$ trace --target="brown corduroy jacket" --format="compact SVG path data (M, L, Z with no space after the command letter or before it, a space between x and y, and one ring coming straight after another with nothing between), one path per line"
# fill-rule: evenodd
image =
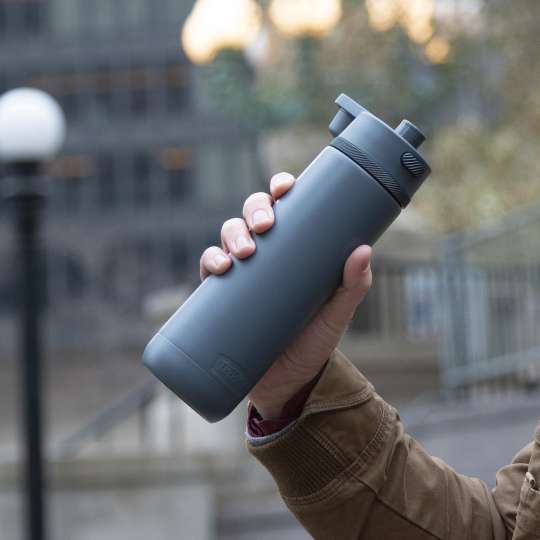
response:
M540 422L537 427L535 440L519 452L511 463L497 472L497 486L491 491L481 480L460 475L438 458L429 456L415 440L405 433L397 411L380 397L369 382L349 361L339 349L335 349L307 401L299 418L277 434L259 438L248 438L247 448L271 473L286 504L310 534L317 540L428 540L540 540Z

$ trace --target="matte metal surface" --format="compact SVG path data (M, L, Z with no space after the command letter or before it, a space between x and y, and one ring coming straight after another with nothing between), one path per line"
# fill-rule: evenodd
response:
M361 244L373 244L399 214L400 207L384 188L356 164L334 148L326 147L298 179L294 188L274 204L275 224L268 232L254 237L258 250L250 257L240 261L233 256L233 267L225 274L208 276L161 329L159 333L183 352L177 357L177 367L173 369L170 351L161 354L153 344L145 353L145 364L170 388L209 421L219 420L215 412L216 400L221 400L222 417L226 416L257 382L272 363L324 304L341 282L344 263L352 251ZM193 364L183 356L187 356L208 374L206 387L193 380ZM236 396L231 403L231 390ZM221 390L217 396L216 383Z

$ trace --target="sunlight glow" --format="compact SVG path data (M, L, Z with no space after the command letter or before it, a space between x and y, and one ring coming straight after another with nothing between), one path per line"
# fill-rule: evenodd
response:
M403 7L401 24L405 29L410 39L418 43L423 43L429 40L433 34L433 0L407 0L402 2Z
M411 40L417 43L425 43L433 36L434 30L433 26L434 8L433 0L366 0L366 7L370 24L375 30L383 32L389 30L399 24L402 26Z
M401 4L400 0L366 0L366 6L368 13L370 25L376 30L381 32L389 30L395 26L399 22L401 15Z
M254 0L197 0L182 29L181 40L183 48L190 60L195 63L210 63L221 49L228 48L243 50L255 40L261 28L262 20L261 9Z
M435 37L425 46L425 54L427 58L430 62L438 64L446 62L448 58L450 51L450 45L448 41L444 38L440 37Z
M342 15L342 11L341 0L272 0L269 10L269 14L272 21L279 30L285 34L292 37L310 36L319 37L326 35L334 28L339 21Z

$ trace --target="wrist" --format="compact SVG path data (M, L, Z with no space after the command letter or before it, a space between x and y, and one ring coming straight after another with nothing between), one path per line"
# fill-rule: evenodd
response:
M283 388L278 392L274 392L274 395L262 395L255 392L249 395L249 399L257 411L263 419L272 419L281 418L283 410L288 401L302 388L302 385L285 390Z
M279 385L273 392L265 393L262 388L255 387L249 398L254 408L263 420L279 420L297 418L301 413L306 401L320 378L326 364L309 379L301 382L288 384L287 386Z

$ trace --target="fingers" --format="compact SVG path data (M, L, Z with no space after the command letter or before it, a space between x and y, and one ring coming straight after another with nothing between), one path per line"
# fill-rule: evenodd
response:
M274 213L272 207L274 201L268 193L259 192L251 195L246 199L243 208L243 216L250 229L257 233L261 233L272 227L274 223Z
M256 247L247 226L246 222L240 218L232 218L224 222L221 231L221 237L222 247L225 252L230 252L240 259L244 258L250 255L254 252Z
M281 197L292 188L295 182L295 177L289 173L282 172L273 176L270 182L270 191L273 198L277 200Z
M202 282L211 274L221 274L228 270L232 262L230 256L217 246L211 246L204 251L200 259L200 278Z
M270 189L271 195L263 192L254 193L247 198L244 204L243 211L243 216L249 227L249 229L257 233L261 233L271 228L274 223L273 203L291 189L295 182L294 176L286 172L282 172L273 176L270 181Z
M247 198L243 207L243 218L232 218L224 222L221 231L221 249L217 246L211 246L204 251L200 260L200 277L202 281L211 274L221 274L228 270L232 264L231 253L240 259L248 257L257 249L250 232L261 233L272 227L275 219L273 205L276 201L292 188L296 180L291 174L283 172L274 175L270 181L270 194L262 192L254 193Z

